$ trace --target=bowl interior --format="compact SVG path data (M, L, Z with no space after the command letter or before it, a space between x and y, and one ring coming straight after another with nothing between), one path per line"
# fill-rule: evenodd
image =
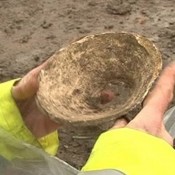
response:
M149 83L155 73L156 62L153 57L153 54L142 44L137 39L137 37L131 34L121 33L106 33L106 34L87 36L71 44L67 47L62 49L55 54L46 68L40 73L40 84L39 91L37 95L38 100L42 108L54 118L62 118L71 121L88 120L92 120L95 118L102 118L117 114L130 108L142 98L143 98L145 92L150 84ZM153 53L155 48L150 44L151 42L146 40L153 49Z

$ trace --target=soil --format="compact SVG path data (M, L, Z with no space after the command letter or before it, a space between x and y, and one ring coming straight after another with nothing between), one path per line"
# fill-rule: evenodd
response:
M127 31L141 34L149 38L159 47L163 57L164 65L175 59L175 5L174 0L126 0L88 0L84 1L80 0L44 0L40 1L30 0L1 0L0 3L0 79L1 82L14 78L23 76L27 72L34 67L40 64L57 50L68 43L84 35L98 33L108 31ZM61 140L61 147L59 157L60 157L75 167L80 168L87 159L88 156L94 143L94 138L79 136L78 134L73 136L70 134L69 129L64 128L60 134ZM95 128L89 128L89 132ZM79 141L74 142L75 138ZM101 131L99 129L97 136Z

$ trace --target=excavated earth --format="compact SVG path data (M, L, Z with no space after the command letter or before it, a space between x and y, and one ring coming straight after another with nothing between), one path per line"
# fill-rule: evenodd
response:
M161 51L164 65L174 60L175 56L175 4L173 0L163 1L165 0L130 0L126 1L122 0L88 0L84 1L80 0L44 0L40 1L30 0L1 0L0 3L0 79L1 82L17 77L21 77L30 70L40 64L50 56L57 50L78 38L85 35L110 31L125 31L138 33L147 37L154 42ZM81 168L87 159L96 138L92 137L92 133L97 133L96 136L103 131L95 127L86 128L86 134L85 137L83 131L81 135L82 127L74 130L65 127L60 130L60 150L58 156L72 165L78 168Z

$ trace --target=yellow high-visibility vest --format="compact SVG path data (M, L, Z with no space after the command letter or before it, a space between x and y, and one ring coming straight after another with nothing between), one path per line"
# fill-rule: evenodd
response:
M9 133L16 138L25 142L43 149L48 153L51 155L55 155L57 152L59 144L57 131L51 133L45 136L38 139L33 135L25 125L20 113L19 109L18 109L14 100L12 96L11 91L13 85L16 80L13 80L0 84L0 127ZM0 140L0 155L8 159L13 159L14 155L13 156L13 152L16 154L17 149L8 147L5 143L3 145L3 140Z
M127 175L175 175L175 150L167 142L162 139L153 136L143 132L128 128L122 128L120 129L113 129L107 132L103 133L97 141L89 159L85 166L83 167L82 171L102 170L107 169L113 169L119 170Z

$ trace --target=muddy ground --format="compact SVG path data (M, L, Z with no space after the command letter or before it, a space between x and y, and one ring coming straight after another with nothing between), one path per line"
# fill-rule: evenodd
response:
M174 0L101 0L63 0L65 1L57 0L0 0L0 82L22 76L28 71L42 62L55 52L56 50L79 37L92 33L96 33L108 31L124 31L135 32L146 36L152 40L160 49L165 64L175 59L175 5ZM68 133L70 132L65 129L61 137L61 150L60 157L74 166L80 168L86 160L91 149L91 145L95 142L93 140L81 137L78 137L79 141L72 145L77 136L71 137Z

